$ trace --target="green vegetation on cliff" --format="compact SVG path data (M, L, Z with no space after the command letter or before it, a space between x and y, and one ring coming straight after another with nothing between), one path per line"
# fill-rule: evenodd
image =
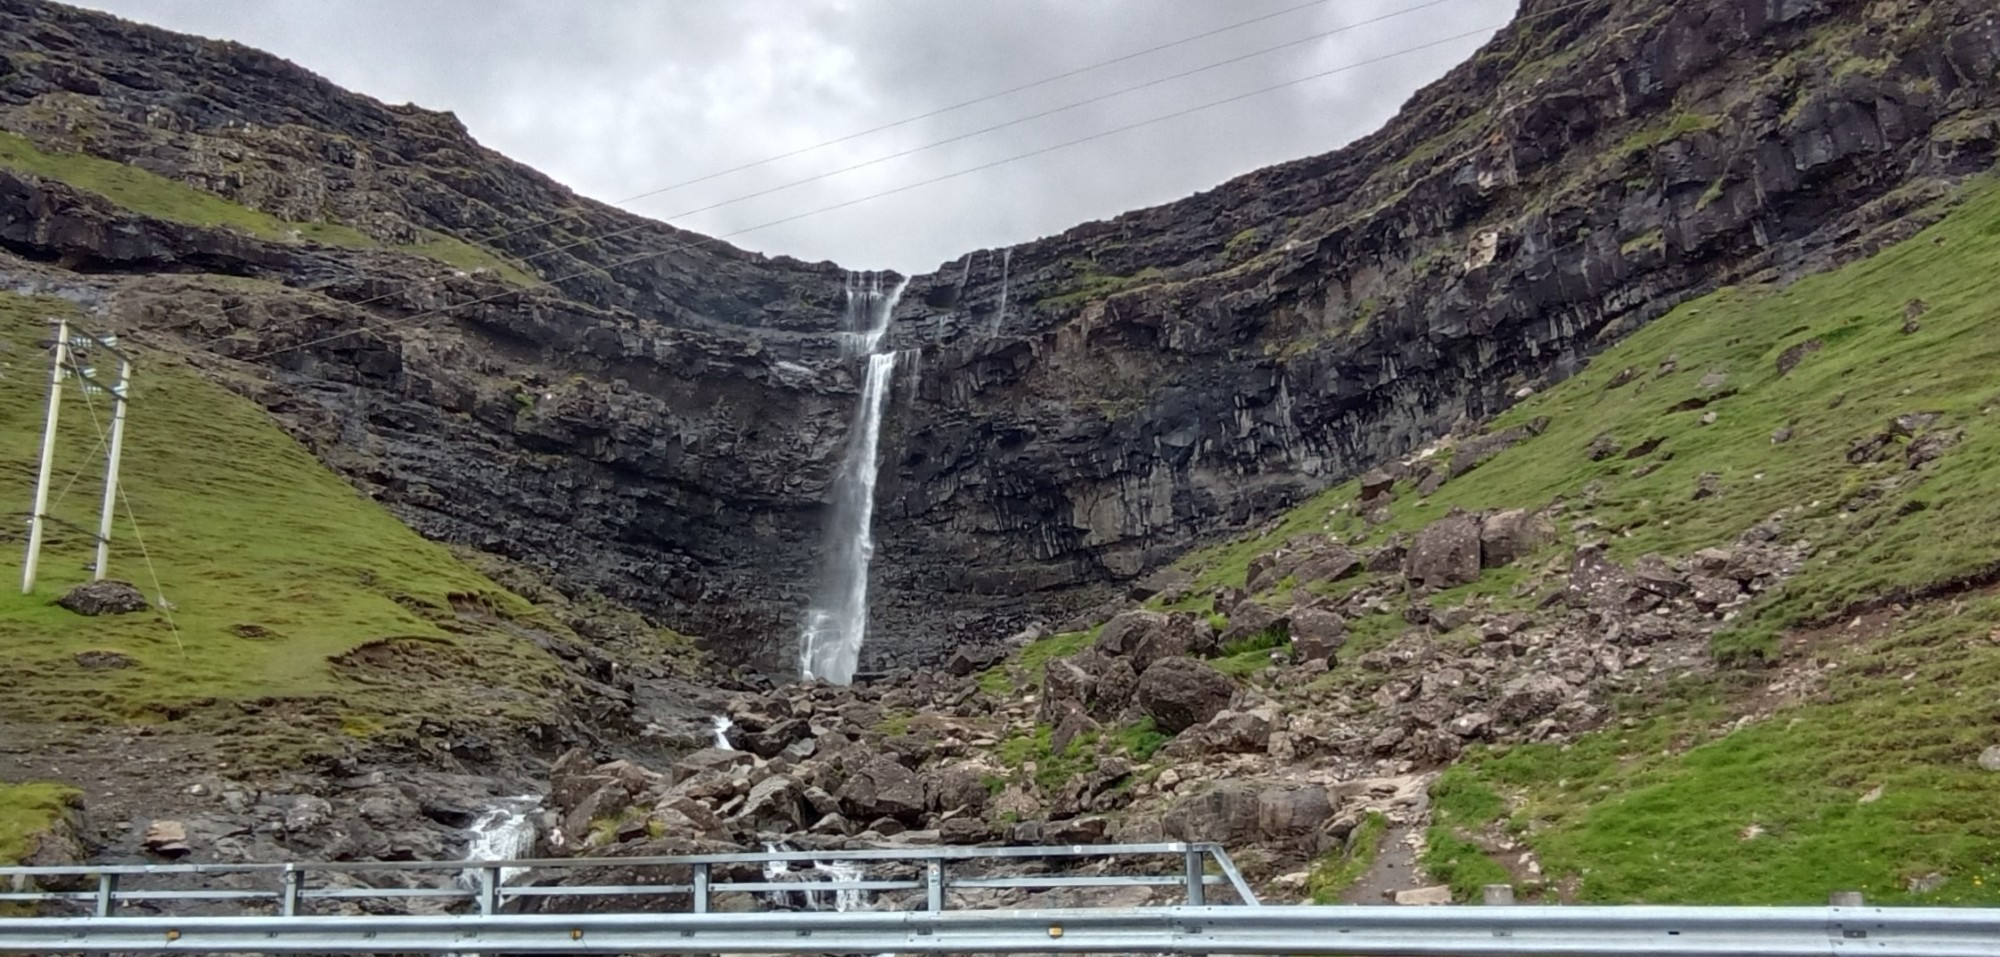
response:
M38 148L30 140L15 133L0 131L0 167L60 182L100 196L134 213L191 226L232 229L269 241L305 241L356 249L384 248L382 244L350 226L326 222L289 222L131 165L79 153L51 153ZM427 233L422 242L389 248L424 256L464 269L489 269L516 285L532 285L538 281L516 265L482 247L438 233Z
M1723 544L1776 515L1786 540L1812 543L1812 558L1783 588L1753 605L1715 640L1716 674L1690 678L1668 694L1624 701L1612 723L1571 743L1474 749L1440 780L1425 865L1465 896L1510 874L1483 849L1520 840L1540 856L1555 894L1590 901L1817 903L1832 889L1858 889L1881 902L2000 903L2000 774L1980 767L1981 751L1997 744L1992 701L2000 689L2000 600L1985 586L2000 569L2000 387L1993 262L2000 262L2000 185L1979 180L1938 225L1872 258L1783 287L1731 288L1685 304L1603 352L1585 372L1521 403L1489 426L1494 433L1547 416L1546 429L1422 497L1404 481L1387 521L1371 527L1355 516L1356 482L1330 489L1253 536L1193 553L1184 562L1200 586L1242 585L1249 560L1301 534L1330 532L1367 543L1420 528L1453 509L1541 508L1560 501L1569 538L1601 540L1620 561ZM1532 568L1467 586L1504 602L1522 584L1533 598Z
M90 535L53 524L35 594L0 588L0 640L8 648L8 679L0 685L0 721L89 725L175 721L182 728L233 731L221 743L227 761L278 765L358 740L395 747L419 744L418 730L548 720L563 676L555 660L517 633L524 624L539 624L534 608L410 530L326 469L270 421L261 409L160 354L147 352L135 377L122 483L144 544L122 509L114 531L110 573L171 604L151 613L85 619L51 604L65 589L89 579ZM13 490L15 515L28 513L47 389L44 318L70 310L64 301L0 295L0 338L12 344L0 388L0 476ZM102 484L98 426L107 424L104 396L88 402L72 382L67 388L50 514L76 527L93 529Z

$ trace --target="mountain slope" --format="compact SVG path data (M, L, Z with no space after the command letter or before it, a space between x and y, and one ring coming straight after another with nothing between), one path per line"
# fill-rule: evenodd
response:
M218 775L238 788L257 789L302 772L355 767L357 761L519 779L564 745L635 730L630 681L672 676L688 649L670 633L606 631L607 618L560 601L540 609L409 529L323 466L275 425L261 407L220 387L176 357L127 339L138 355L121 484L127 497L112 534L111 577L134 581L159 607L133 614L85 618L52 604L66 590L88 580L100 494L107 402L67 382L48 538L34 594L0 593L0 642L6 646L8 679L0 687L0 783L0 856L24 853L22 836L64 806L51 789L15 785L41 777L72 785L115 853L140 838L148 815L199 802L177 792L191 775ZM44 294L1 293L0 466L17 513L29 511L48 387L50 318L100 323L107 290L9 261L9 286ZM164 756L192 749L200 763L149 771ZM580 640L569 624L598 626L595 643ZM4 536L18 549L26 541L24 524Z
M1885 903L1996 903L2000 837L1987 810L2000 795L1993 699L1999 689L2000 445L1994 262L2000 255L2000 182L1982 176L1926 212L1941 222L1872 258L1792 283L1730 287L1681 306L1483 427L1317 496L1253 535L1184 557L1146 607L1204 615L1222 635L1211 662L1243 683L1230 712L1184 733L1134 775L1143 782L1172 771L1177 789L1140 787L1122 815L1131 838L1235 788L1352 780L1390 771L1436 772L1428 811L1391 810L1398 837L1426 829L1422 865L1466 899L1501 881L1546 898L1608 902L1810 904L1847 889ZM994 673L1023 679L1075 674L1059 692L1044 682L1030 719L1084 712L1109 727L1151 720L1145 700L1106 703L1121 652L1092 634L1034 644ZM1328 898L1368 872L1380 841L1358 850L1335 848L1314 888ZM1261 844L1271 836L1214 823L1168 834ZM1425 579L1450 557L1470 513L1472 558L1445 581ZM1266 714L1268 741L1242 742L1243 713ZM1104 759L1093 743L1063 759L1083 767ZM1549 534L1520 539L1524 516L1542 516ZM1084 621L1132 622L1133 602Z
M1559 380L1596 352L1684 301L1729 283L1795 277L1865 253L1914 230L1933 201L1995 156L2000 21L1980 2L1533 2L1478 55L1417 96L1383 130L1336 152L1259 171L1192 198L1001 251L980 251L912 281L890 339L917 353L886 422L870 665L941 661L960 648L980 653L1031 619L1054 620L1182 552L1508 404L1519 387ZM162 273L231 273L274 283L218 299L157 296L125 321L224 356L302 441L430 537L501 553L705 635L734 662L786 669L858 384L834 337L844 279L839 268L751 256L584 202L473 143L449 118L351 96L277 59L30 0L7 0L0 120L43 154L138 162L156 175L289 221L352 229L383 248L357 248L194 226L74 187L77 176L0 173L0 242L23 256L173 289ZM534 271L572 260L586 275L532 291L401 252L430 231ZM545 211L585 220L529 228Z

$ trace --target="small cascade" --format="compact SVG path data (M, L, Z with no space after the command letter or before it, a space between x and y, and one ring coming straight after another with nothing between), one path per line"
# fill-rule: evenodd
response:
M852 682L867 628L868 570L873 551L872 524L882 417L898 363L898 352L883 350L891 315L907 281L885 289L877 275L861 279L850 278L847 285L849 330L842 338L847 354L866 356L862 391L841 466L833 487L833 507L818 591L808 611L800 637L799 670L804 680L821 679L840 685Z
M1008 302L1012 246L1003 250L1002 263L1002 279L997 310L989 330L989 337L998 337L1005 319Z
M779 909L848 912L868 909L867 891L859 889L814 889L815 883L857 881L865 876L861 865L845 861L811 862L809 869L797 870L787 861L770 861L763 866L763 876L767 882L797 884L798 890L781 890L762 892L766 902ZM791 846L780 843L765 845L767 851L775 853L795 850Z
M716 715L711 718L713 734L713 747L720 750L732 751L736 750L730 742L727 733L736 726L727 715Z
M468 861L500 861L525 859L533 856L538 835L532 814L539 805L539 799L530 796L502 799L479 815L466 830L468 839L464 859ZM461 872L459 879L462 885L471 888L478 888L480 869L469 868ZM526 872L526 868L509 867L501 869L500 877L503 884L512 881Z

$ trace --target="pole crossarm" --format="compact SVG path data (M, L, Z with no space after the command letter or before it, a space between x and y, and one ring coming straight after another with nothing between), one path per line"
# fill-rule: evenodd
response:
M1793 907L1293 907L1168 907L1114 909L706 914L580 914L452 916L244 917L0 919L0 952L392 953L500 952L509 953L1099 953L1352 955L1356 957L1810 957L1848 953L1930 957L1987 957L2000 952L2000 911L1986 909Z

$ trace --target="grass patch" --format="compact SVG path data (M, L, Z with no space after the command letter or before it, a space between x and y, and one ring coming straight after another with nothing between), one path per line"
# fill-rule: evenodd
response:
M514 262L485 247L477 245L437 232L426 230L423 239L418 242L397 247L402 250L431 258L468 271L484 269L493 272L508 282L520 286L534 286L542 281Z
M1116 751L1126 754L1134 760L1142 762L1149 761L1159 749L1172 740L1172 736L1160 731L1156 726L1153 718L1146 716L1134 723L1108 733L1104 739Z
M1031 643L1006 660L982 673L978 680L979 686L987 693L996 697L1012 697L1040 688L1049 660L1076 654L1091 646L1101 630L1100 626L1089 631L1052 635Z
M1976 756L1993 742L1992 690L2000 687L2000 651L1988 637L2000 623L2000 602L1987 597L1955 616L1940 608L1845 656L1821 697L1735 731L1716 694L1679 702L1636 727L1595 732L1568 746L1534 745L1479 753L1446 776L1454 785L1512 794L1511 813L1488 804L1467 810L1465 820L1508 818L1538 852L1550 877L1576 880L1578 898L1594 902L1819 904L1834 890L1861 890L1871 903L2000 905L2000 821L1990 811L2000 800L2000 776L1979 768ZM1934 874L1943 884L1928 892L1912 885Z
M1098 745L1101 736L1100 732L1087 732L1077 735L1060 753L1054 750L1051 742L1053 729L1046 725L1038 725L1030 731L1016 733L1001 742L997 754L1001 761L1011 769L1023 772L1030 763L1034 766L1032 780L1044 794L1050 794L1060 790L1067 782L1094 769L1096 765Z
M1309 875L1308 892L1313 903L1323 905L1339 904L1339 897L1372 867L1388 829L1387 818L1381 812L1370 812L1356 827L1341 849L1325 856L1315 863Z
M287 221L140 168L86 154L46 152L19 134L0 131L0 167L60 182L96 194L138 214L190 226L231 229L273 242L305 241L355 249L384 248L382 244L353 228L339 223ZM485 268L518 285L534 285L538 280L508 260L484 248L444 234L426 231L423 241L394 248L469 270Z
M1486 884L1511 884L1511 875L1488 855L1478 842L1479 830L1503 814L1504 806L1500 798L1481 782L1455 766L1439 778L1431 787L1433 824L1426 833L1426 847L1420 862L1434 879L1451 886L1454 898L1460 900L1477 899Z
M30 840L34 834L47 830L68 809L77 792L67 786L45 783L0 784L0 866L16 865L31 851Z
M8 649L8 679L0 685L0 714L30 722L118 723L175 720L199 714L232 729L268 717L271 734L230 734L225 749L260 750L283 763L313 742L342 737L413 742L422 720L546 719L561 673L548 656L506 631L508 620L534 620L536 609L460 563L443 547L420 537L326 469L270 421L263 410L163 356L147 355L134 377L122 486L142 530L147 561L122 509L114 526L110 573L172 603L172 619L158 612L88 619L57 608L52 599L90 577L91 538L52 524L35 593L0 590L0 640ZM29 512L46 396L43 317L63 313L67 303L0 294L0 354L12 373L0 378L0 482L13 489L13 514ZM76 526L95 529L102 456L88 405L72 382L65 399L50 514ZM92 671L74 657L85 650L115 652L132 666ZM19 524L5 534L19 549L25 531ZM463 620L456 608L470 609L478 621ZM99 422L109 410L95 399Z

